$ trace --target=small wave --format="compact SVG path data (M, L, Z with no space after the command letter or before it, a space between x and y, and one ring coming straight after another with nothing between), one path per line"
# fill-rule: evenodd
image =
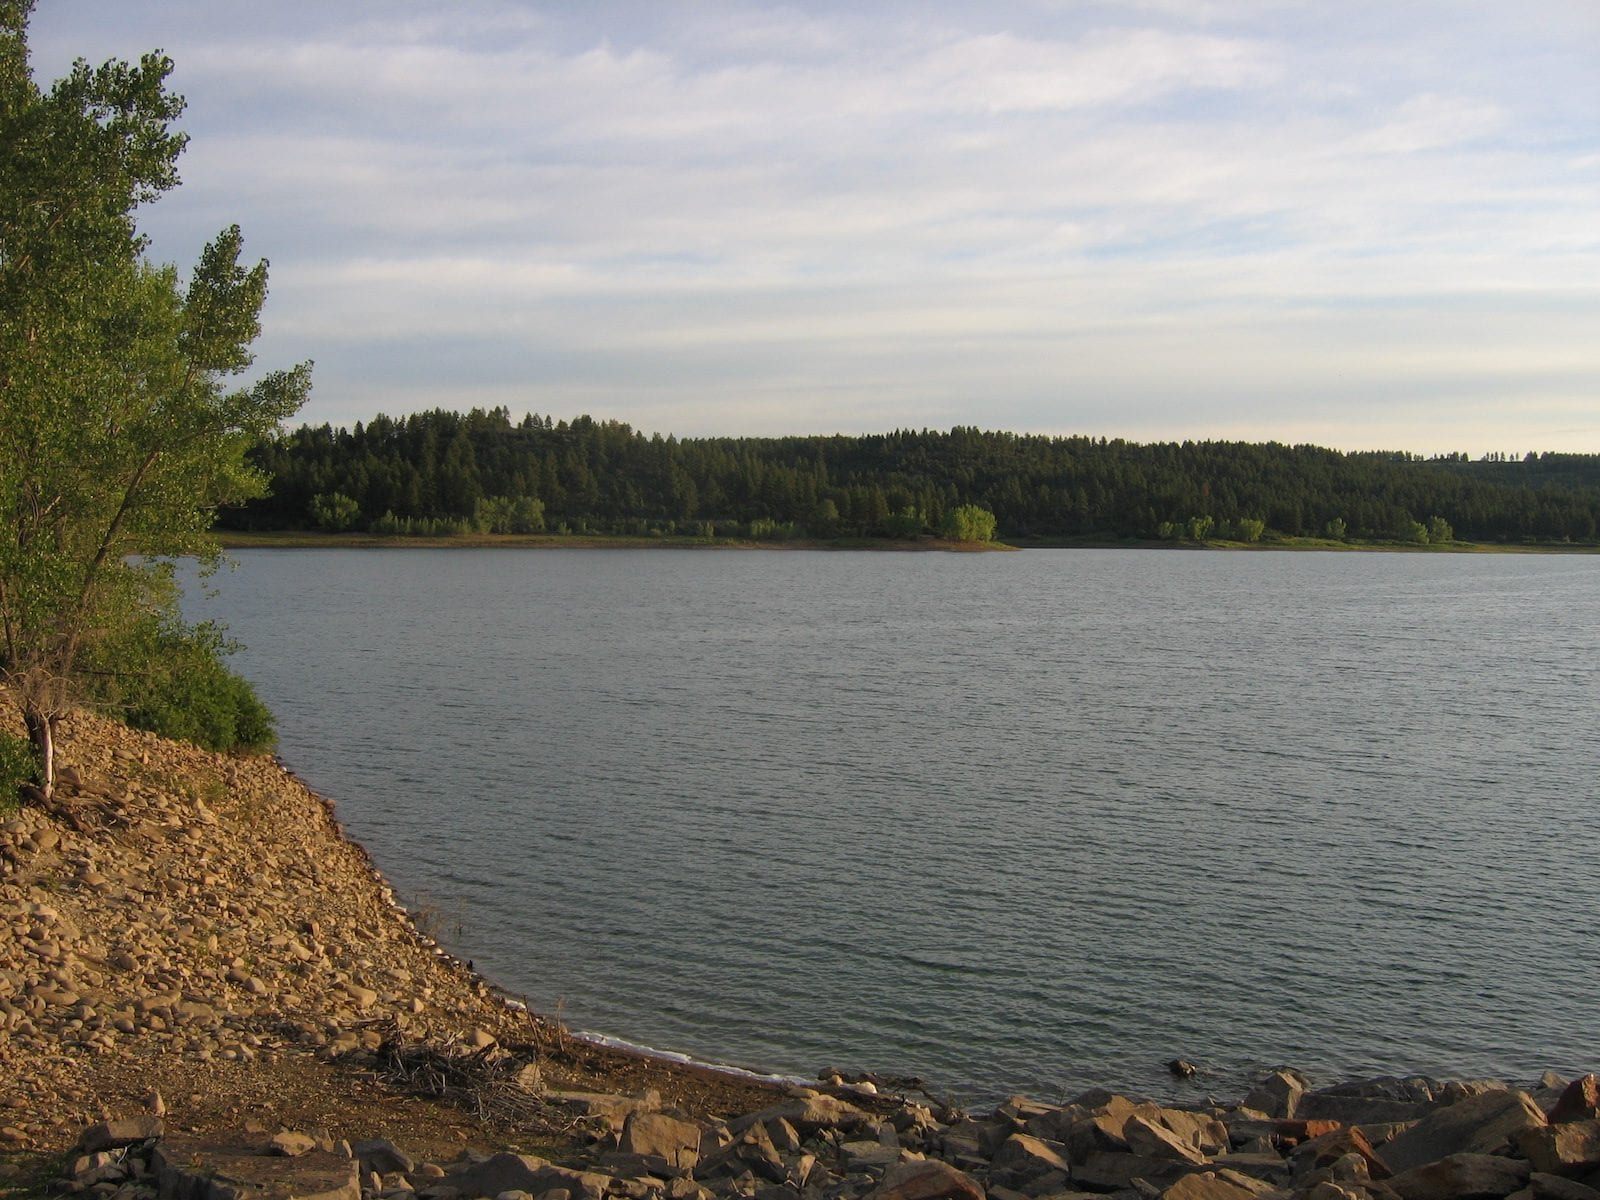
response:
M711 1060L698 1058L681 1052L664 1050L644 1044L593 1031L579 1030L574 1036L584 1041L604 1047L639 1054L650 1058L703 1068L757 1081L780 1084L804 1084L811 1082L800 1076L770 1073Z

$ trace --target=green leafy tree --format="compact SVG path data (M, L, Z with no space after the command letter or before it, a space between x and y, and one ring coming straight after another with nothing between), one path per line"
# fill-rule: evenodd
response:
M341 532L354 528L360 517L360 506L356 500L341 492L317 494L310 502L310 513L319 527L332 532Z
M1237 528L1240 540L1249 543L1259 542L1265 531L1265 522L1257 518L1241 518L1238 522Z
M1455 538L1451 525L1442 517L1436 515L1431 517L1428 523L1428 539L1431 544L1442 544L1450 542Z
M309 364L266 375L250 387L229 391L224 382L248 368L267 283L266 263L242 267L240 230L229 228L203 250L186 287L173 268L147 262L133 211L177 184L175 164L185 139L171 128L184 103L164 87L173 64L158 54L92 69L81 61L47 92L36 86L28 66L26 36L31 0L0 0L0 336L0 669L37 753L43 795L54 788L54 728L75 694L75 673L85 647L124 632L152 612L176 608L170 570L150 563L150 556L195 555L214 563L217 552L209 531L216 505L261 495L265 477L243 458L248 446L298 409L309 387Z
M957 507L947 515L944 528L945 536L953 540L963 542L988 542L994 538L997 526L995 514L984 508L970 504Z

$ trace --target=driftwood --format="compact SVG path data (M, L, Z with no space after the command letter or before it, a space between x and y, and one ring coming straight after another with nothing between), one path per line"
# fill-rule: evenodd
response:
M527 1045L506 1049L496 1043L474 1049L455 1039L444 1042L411 1041L391 1022L375 1055L375 1074L386 1084L408 1093L442 1101L472 1114L482 1122L503 1128L569 1134L583 1122L544 1098L536 1051Z

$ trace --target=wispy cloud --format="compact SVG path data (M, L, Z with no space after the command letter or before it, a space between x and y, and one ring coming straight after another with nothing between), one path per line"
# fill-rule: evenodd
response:
M1600 21L1550 0L1513 14L1489 3L1309 7L1268 0L1136 0L1096 3L726 5L612 0L577 7L481 0L449 7L389 0L347 9L295 0L252 8L162 0L52 0L34 19L43 75L58 73L73 54L126 56L164 44L192 103L185 187L149 213L158 252L180 259L233 219L274 266L263 359L318 358L312 419L357 420L378 407L487 403L565 413L582 408L677 432L803 431L951 423L1148 436L1321 437L1334 444L1434 449L1597 446L1571 407L1600 395L1600 91Z

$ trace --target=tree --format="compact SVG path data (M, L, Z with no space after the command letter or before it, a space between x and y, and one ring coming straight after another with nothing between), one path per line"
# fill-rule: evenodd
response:
M84 650L176 605L170 570L151 558L193 554L214 563L218 552L208 532L216 505L262 494L265 477L243 459L249 445L298 410L309 388L309 364L266 375L247 389L226 391L224 381L248 368L267 281L267 263L241 267L242 235L231 227L204 249L185 288L172 267L148 263L133 211L176 185L175 162L186 140L170 128L184 104L164 87L172 62L152 53L135 66L114 61L94 70L81 61L46 93L35 85L27 61L26 27L33 0L0 0L0 348L0 679L9 686L39 760L43 795L54 788L54 732L75 691L74 673Z
M309 506L311 516L320 528L333 532L342 532L354 527L361 515L359 504L355 499L341 492L320 493L313 497Z
M958 507L948 514L944 529L946 537L959 542L986 542L992 540L996 531L996 519L995 514L979 506L970 504Z

